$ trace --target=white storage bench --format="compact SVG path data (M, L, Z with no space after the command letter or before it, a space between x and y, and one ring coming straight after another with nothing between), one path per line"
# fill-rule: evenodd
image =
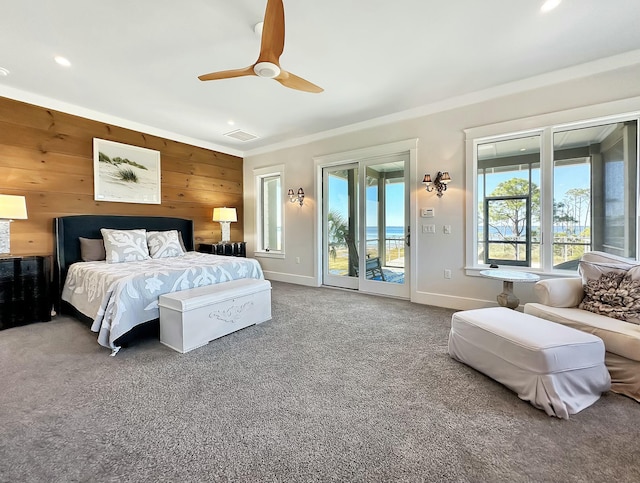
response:
M520 398L545 411L548 415L566 419L597 401L602 393L610 389L610 376L604 364L604 344L601 339L593 335L510 309L500 307L464 311L453 314L449 339L449 354L454 358L489 376L517 393Z
M251 325L261 323L271 319L271 285L269 281L256 279L240 279L166 294L159 297L160 322L160 342L179 352L185 353L223 336Z

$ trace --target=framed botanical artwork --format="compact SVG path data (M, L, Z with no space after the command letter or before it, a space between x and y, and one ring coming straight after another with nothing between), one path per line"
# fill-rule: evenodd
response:
M106 140L94 138L93 143L94 171L94 200L101 201L154 204L161 204L161 185L160 152L153 150Z

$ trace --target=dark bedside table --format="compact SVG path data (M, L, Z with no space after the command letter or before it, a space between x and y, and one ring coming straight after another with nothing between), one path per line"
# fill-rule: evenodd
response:
M50 293L51 265L51 257L47 255L19 256L1 255L0 260L0 329L5 329L34 322L50 321L52 304Z
M197 251L203 253L215 254L220 255L229 256L246 257L246 242L236 242L222 243L222 242L210 244L204 243L199 244Z

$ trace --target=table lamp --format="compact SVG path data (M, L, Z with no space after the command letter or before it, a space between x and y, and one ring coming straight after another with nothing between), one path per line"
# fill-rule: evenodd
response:
M12 220L21 219L27 219L26 201L24 196L6 195L0 195L0 254L10 254L10 224Z
M237 217L236 208L231 208L223 207L221 208L214 208L213 213L213 221L219 222L221 226L222 237L221 242L224 243L228 243L230 240L230 222L237 222Z

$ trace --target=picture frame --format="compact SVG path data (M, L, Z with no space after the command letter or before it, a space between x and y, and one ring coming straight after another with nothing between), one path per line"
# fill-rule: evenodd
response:
M161 177L160 152L145 148L102 139L93 138L94 185L94 200L99 201L151 204L161 204Z

